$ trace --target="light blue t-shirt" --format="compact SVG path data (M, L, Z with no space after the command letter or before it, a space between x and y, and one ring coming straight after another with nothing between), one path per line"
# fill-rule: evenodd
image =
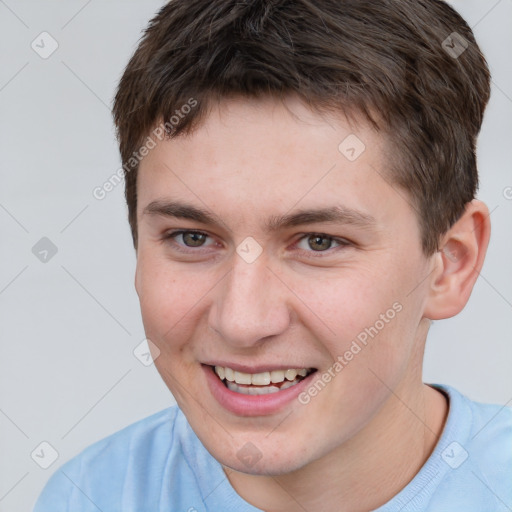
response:
M140 421L90 446L79 455L62 466L51 478L38 500L33 512L262 512L238 496L226 477L221 466L202 445L178 407L174 406ZM409 484L389 502L376 510L379 512L510 512L512 508L512 408L473 402L451 387L434 385L449 396L449 413L440 439L429 459Z

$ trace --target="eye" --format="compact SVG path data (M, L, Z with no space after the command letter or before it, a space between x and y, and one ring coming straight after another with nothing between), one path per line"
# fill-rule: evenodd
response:
M333 249L350 245L348 241L343 239L339 239L323 234L311 233L304 236L298 241L297 246L300 249L309 252L326 252Z
M210 237L206 233L195 231L186 231L183 230L171 232L166 234L164 238L173 240L177 245L182 247L191 248L202 247L210 245L205 243ZM214 243L213 240L210 242Z

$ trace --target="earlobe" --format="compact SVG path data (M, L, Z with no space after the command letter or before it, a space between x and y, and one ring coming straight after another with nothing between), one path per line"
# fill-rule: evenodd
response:
M434 264L439 269L432 273L429 294L425 309L424 316L432 320L436 320L451 317L459 313L464 307L469 299L472 290L483 264L490 236L490 227L489 212L484 202L474 200L468 204L464 213L459 219L447 232L442 239L439 252L435 256Z

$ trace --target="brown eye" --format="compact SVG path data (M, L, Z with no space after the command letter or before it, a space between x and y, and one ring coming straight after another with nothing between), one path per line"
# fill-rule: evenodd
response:
M193 232L184 232L181 234L184 244L189 247L198 247L203 245L207 237L207 235L203 233Z
M323 233L306 233L300 238L296 244L296 247L304 254L308 256L323 256L327 257L334 254L338 251L352 246L353 244L348 240L331 236Z
M330 249L333 241L331 238L319 235L312 235L308 237L308 246L314 251L324 251Z

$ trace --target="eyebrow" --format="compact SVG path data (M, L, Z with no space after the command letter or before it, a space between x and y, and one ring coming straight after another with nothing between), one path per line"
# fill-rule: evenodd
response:
M344 225L351 225L356 227L368 229L376 226L377 222L373 216L363 212L342 206L333 206L319 209L303 209L280 216L271 216L264 225L266 231L273 232L296 226L317 223L332 223ZM150 203L143 209L143 215L152 215L190 220L211 226L226 225L223 221L216 215L204 209L177 201L164 201L158 200Z

